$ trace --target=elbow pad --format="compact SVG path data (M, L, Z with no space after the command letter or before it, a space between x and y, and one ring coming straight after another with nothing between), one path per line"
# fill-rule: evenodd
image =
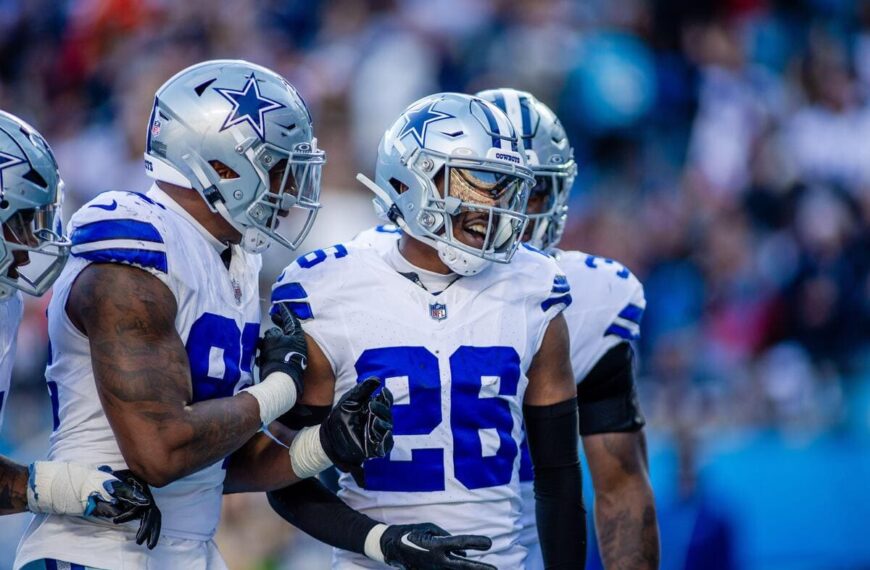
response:
M634 375L633 358L633 351L629 343L623 342L609 350L596 364L577 387L577 405L579 412L579 433L583 436L605 433L635 432L643 428L646 422L639 406Z

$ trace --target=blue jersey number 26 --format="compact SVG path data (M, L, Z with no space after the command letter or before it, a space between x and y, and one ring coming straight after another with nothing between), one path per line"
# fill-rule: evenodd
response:
M520 358L513 347L483 347L461 346L449 358L450 378L450 410L442 413L442 389L438 358L425 347L406 346L370 349L363 352L355 365L359 380L371 377L408 379L409 403L394 404L394 436L427 436L445 421L449 422L453 443L452 452L455 478L470 490L510 483L518 450L517 443L512 436L514 421L507 398L516 396L520 377ZM365 462L366 489L384 491L419 492L445 490L445 449L427 447L411 450L410 460L375 459ZM485 456L480 435L487 432L490 439L498 438L497 452ZM481 392L484 382L496 393L482 397Z

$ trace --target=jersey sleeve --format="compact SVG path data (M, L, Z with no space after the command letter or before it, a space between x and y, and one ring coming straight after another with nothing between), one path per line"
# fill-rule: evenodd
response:
M646 305L643 287L639 280L626 268L616 261L572 251L577 255L562 256L559 264L565 271L579 301L565 312L571 337L572 364L577 382L581 382L605 354L620 343L639 340L641 333L641 321Z
M538 328L535 340L533 354L537 354L550 322L569 307L573 302L569 280L556 262L548 255L524 243L511 263L515 270L534 277L528 281L532 284L527 297L530 307L532 322L538 322Z
M375 248L378 251L384 251L389 248L394 247L402 233L401 229L394 225L388 224L376 226L362 231L354 237L351 243L363 246Z
M143 195L123 192L106 192L98 196L79 210L70 220L71 256L91 262L124 264L142 269L169 284L169 257L167 245L165 222L156 210L163 207Z
M321 348L336 372L336 361L332 355L337 354L337 342L341 342L344 329L338 299L347 265L348 248L343 245L336 245L322 250L318 250L302 255L284 269L279 275L272 288L270 300L270 315L274 315L278 310L278 306L282 305L292 311L301 322L305 331Z

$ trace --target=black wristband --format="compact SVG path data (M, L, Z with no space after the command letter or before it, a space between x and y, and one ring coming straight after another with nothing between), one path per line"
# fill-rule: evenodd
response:
M636 432L644 427L645 420L640 408L637 396L634 376L633 351L629 343L621 343L608 351L596 364L577 387L577 403L579 411L579 433L583 436L605 433Z
M538 533L546 569L573 569L585 567L586 549L586 519L582 493L582 481L578 451L578 414L576 401L572 399L549 406L524 406L524 416L530 453L534 467L534 484Z
M367 516L354 510L314 478L307 478L295 484L267 494L269 502L275 512L285 520L312 537L333 547L364 555L365 541L371 529L379 523Z

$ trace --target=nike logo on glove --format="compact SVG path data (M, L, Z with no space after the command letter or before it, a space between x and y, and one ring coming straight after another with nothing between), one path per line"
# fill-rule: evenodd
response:
M117 209L118 204L117 204L116 200L113 199L111 204L107 205L92 204L90 207L95 208L103 209L108 211L112 211L116 209Z
M408 538L411 533L412 532L408 532L401 536L400 540L402 544L421 551L428 552L428 550L412 542Z

